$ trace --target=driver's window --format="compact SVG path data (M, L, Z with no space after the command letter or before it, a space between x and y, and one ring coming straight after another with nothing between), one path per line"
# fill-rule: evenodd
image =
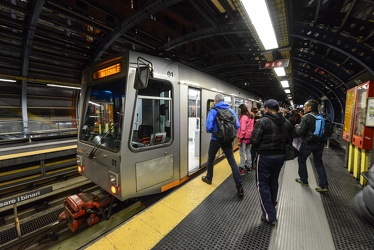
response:
M172 86L169 82L154 80L149 80L147 88L138 90L136 105L133 120L133 131L131 143L131 147L135 149L144 149L153 146L158 146L168 144L171 140L171 126L172 128L171 120Z

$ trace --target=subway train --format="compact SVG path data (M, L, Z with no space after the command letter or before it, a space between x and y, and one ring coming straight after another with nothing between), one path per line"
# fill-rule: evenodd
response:
M59 216L60 220L67 219L70 230L75 231L84 220L90 226L101 219L110 217L111 207L115 198L121 201L166 191L186 181L206 165L210 135L204 131L207 114L213 105L215 94L222 93L226 100L237 113L238 106L244 102L250 109L253 105L259 105L261 101L255 94L244 91L211 76L180 63L132 51L128 51L120 55L110 58L86 69L82 74L77 150L78 171L106 191L104 198L82 193L68 197L65 202L64 212ZM223 157L223 152L219 151L216 158Z

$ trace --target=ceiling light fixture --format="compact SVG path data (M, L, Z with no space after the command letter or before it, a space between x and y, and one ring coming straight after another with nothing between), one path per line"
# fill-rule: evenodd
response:
M284 80L280 82L283 88L289 88L289 84L287 80Z
M285 71L283 67L275 67L277 68L273 68L273 69L275 72L277 76L286 76L286 75Z
M267 6L266 0L242 0L241 2L245 9L252 23L255 28L258 35L266 51L274 48L278 48L278 45L274 30L272 23Z
M71 89L76 89L80 90L82 88L78 87L67 86L59 85L51 84L47 84L47 86L54 87L66 88Z
M16 80L6 79L4 79L0 78L0 81L9 82L16 82Z
M288 89L283 90L286 92L284 93L290 93L290 90Z

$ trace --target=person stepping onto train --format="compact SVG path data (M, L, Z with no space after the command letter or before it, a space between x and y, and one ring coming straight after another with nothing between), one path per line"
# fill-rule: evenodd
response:
M224 103L224 96L221 94L216 94L214 101L214 106L208 114L206 124L206 130L208 133L212 133L209 147L208 151L207 170L206 176L202 176L202 181L208 184L212 184L214 163L214 159L220 147L222 149L231 168L233 177L239 197L243 197L244 193L242 184L242 180L239 172L239 168L235 160L233 153L233 149L232 142L219 142L215 136L218 131L218 126L216 121L216 117L218 113L217 109L229 109L235 119L235 126L237 130L240 126L240 125L234 110L230 109L228 104ZM236 136L236 130L235 133Z

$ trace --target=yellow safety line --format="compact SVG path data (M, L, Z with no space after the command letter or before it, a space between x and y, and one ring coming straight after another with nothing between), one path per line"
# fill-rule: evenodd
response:
M48 153L65 150L72 149L77 147L77 145L70 145L72 146L67 146L55 148L46 149L42 150L30 151L21 153L6 155L0 156L0 160L5 160L22 157L35 155L39 154Z
M163 199L149 208L135 216L124 224L85 249L91 250L104 249L134 249L138 250L143 249L151 249L176 226L194 209L209 195L231 174L231 169L225 158L224 160L216 164L214 168L214 176L212 186L202 182L201 177L204 173L191 180L186 184L179 188ZM232 195L236 195L236 189L234 181L232 179ZM234 156L238 157L237 152Z

